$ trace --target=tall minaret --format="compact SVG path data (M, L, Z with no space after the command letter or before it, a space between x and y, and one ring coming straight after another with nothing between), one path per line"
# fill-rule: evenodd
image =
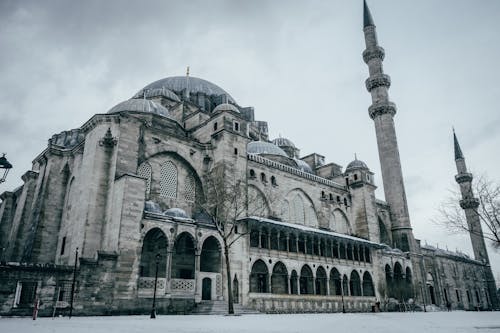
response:
M483 269L485 280L488 290L488 297L490 304L493 309L498 309L500 305L500 301L497 295L496 285L489 261L487 250L485 243L480 220L477 210L479 206L479 201L474 195L471 182L473 178L472 174L468 172L463 154L456 136L455 131L453 131L455 161L457 170L456 181L459 185L462 196L460 203L461 208L464 209L465 213L475 259L482 262L484 265Z
M410 222L399 153L393 117L396 113L396 105L389 100L388 92L391 82L390 77L383 73L383 67L382 62L385 55L384 49L378 45L376 29L374 22L365 0L364 3L364 30L366 49L363 53L363 58L369 69L369 77L366 81L366 87L372 97L372 104L369 108L369 115L374 121L381 167L385 198L391 208L393 245L405 251L416 251L416 244Z
M472 174L468 172L463 154L455 133L453 130L454 147L455 161L457 170L457 174L454 178L459 185L462 196L460 203L461 208L464 209L468 226L475 259L484 263L489 263L488 255L484 239L479 216L476 209L479 207L479 201L474 195L471 182L473 178Z

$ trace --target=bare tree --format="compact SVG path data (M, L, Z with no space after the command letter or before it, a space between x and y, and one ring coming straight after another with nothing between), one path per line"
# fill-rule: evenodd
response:
M479 207L473 211L479 218L483 227L483 237L491 242L495 249L500 249L500 184L492 181L485 176L481 176L472 182L472 188L475 197L479 200ZM433 220L437 224L443 226L452 232L474 233L479 234L477 230L472 230L467 222L464 210L460 207L460 201L462 197L461 193L457 191L451 190L449 195L438 208L438 217Z

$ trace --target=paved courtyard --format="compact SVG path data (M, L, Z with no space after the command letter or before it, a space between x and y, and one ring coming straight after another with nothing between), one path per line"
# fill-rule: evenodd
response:
M442 333L455 332L500 332L500 312L462 312L458 311L449 313L445 312L415 313L393 313L331 314L260 315L250 315L230 317L224 316L160 316L154 321L145 316L97 317L75 317L71 319L65 318L40 318L34 321L29 318L0 318L0 332L45 333L67 332L72 333L90 332L95 333L110 333L114 332L125 333L131 332L222 333L236 332L241 333L249 332L270 333L284 332L289 333L347 332L352 333L359 332L380 333L403 332L407 333L418 332L438 332Z

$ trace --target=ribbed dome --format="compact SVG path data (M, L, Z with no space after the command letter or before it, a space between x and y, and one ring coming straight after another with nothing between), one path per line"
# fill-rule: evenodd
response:
M298 159L294 159L294 160L297 164L298 168L302 171L313 174L313 172L311 168L305 161Z
M277 138L272 141L276 146L283 147L291 147L295 148L296 147L292 141L286 138L282 138L280 137L278 138Z
M148 89L144 89L135 94L133 98L136 99L140 98L144 98L144 91L146 94L146 98L160 97L164 97L172 100L178 102L180 102L180 98L173 92L165 87L160 87L162 88Z
M221 111L231 111L239 113L240 112L237 108L237 107L229 103L224 103L217 105L212 111L213 113Z
M346 168L346 172L357 169L369 169L366 164L363 161L356 159L355 160L349 163Z
M161 105L150 100L138 99L132 99L121 102L109 110L108 113L113 113L125 111L142 112L147 112L157 114L165 117L169 117L169 112L166 108Z
M249 142L247 145L247 153L254 154L260 154L275 155L287 157L289 156L280 148L272 143L263 141L252 141L254 142Z
M152 201L146 201L144 210L148 212L150 212L160 214L162 213L159 204L156 203Z
M170 208L164 212L164 215L172 217L183 218L189 218L187 214L183 209L177 208Z
M192 77L187 78L186 76L173 76L175 77L170 77L159 80L148 85L143 89L154 89L165 88L174 92L180 95L189 85L189 92L194 93L201 92L207 95L226 95L228 100L236 104L233 98L224 90L218 86L208 81L204 80L200 78Z

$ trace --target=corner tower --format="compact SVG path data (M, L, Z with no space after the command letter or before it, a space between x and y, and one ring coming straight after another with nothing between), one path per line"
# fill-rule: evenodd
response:
M369 108L369 115L373 119L375 126L385 197L391 208L393 245L404 251L416 251L416 244L410 222L399 153L393 117L396 113L396 105L389 100L388 90L391 84L390 77L384 73L382 64L385 54L384 49L378 45L376 29L371 13L364 0L364 32L366 48L363 54L363 58L369 69L369 77L366 81L366 88L371 93L372 104Z

